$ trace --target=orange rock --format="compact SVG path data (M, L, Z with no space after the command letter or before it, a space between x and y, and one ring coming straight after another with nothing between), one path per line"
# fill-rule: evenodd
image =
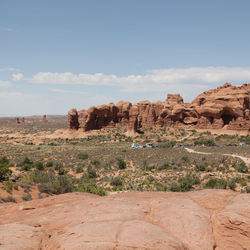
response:
M250 195L226 190L204 190L184 193L156 192L131 192L102 197L85 193L72 193L48 197L43 199L14 204L0 203L0 243L1 249L95 249L187 249L197 250L204 249L249 249L250 243Z
M195 128L207 128L220 129L226 126L227 129L250 130L250 84L243 84L240 88L227 83L222 86L205 92L197 96L192 103L184 103L182 97L178 94L168 94L167 98L164 103L159 101L154 103L146 100L139 102L133 105L129 102L120 101L115 105L111 103L107 105L101 105L97 107L92 106L87 110L82 110L78 112L79 116L78 119L79 127L84 129L85 131L107 127L113 128L117 124L127 125L129 132L135 133L139 128L148 127L153 127L159 125L168 125L181 127L192 126ZM76 116L69 116L68 128L72 128L70 124L76 124ZM72 126L76 129L77 126ZM70 119L73 119L71 123Z

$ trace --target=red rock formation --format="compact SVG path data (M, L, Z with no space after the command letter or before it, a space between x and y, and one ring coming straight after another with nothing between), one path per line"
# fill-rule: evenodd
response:
M110 249L167 249L171 250L232 249L249 249L250 243L250 195L226 190L203 190L185 193L155 192L129 192L103 197L85 193L71 193L15 204L0 203L0 237L1 249Z
M78 113L76 109L74 108L72 109L68 112L68 127L69 129L73 129L75 130L79 129Z
M42 123L48 123L48 121L46 115L44 114L42 118Z
M15 117L14 120L15 118L15 122L16 124L20 124L20 121L19 117Z
M250 84L243 84L240 88L227 83L225 85L205 92L196 97L192 103L184 103L182 97L178 94L168 94L167 99L163 102L158 102L152 103L148 101L142 101L133 105L129 102L120 101L115 105L111 103L107 105L96 106L91 107L87 110L82 110L78 112L80 118L76 118L76 115L69 115L69 128L77 129L76 127L81 128L85 131L107 127L115 127L116 124L127 125L130 132L135 133L139 128L152 127L159 125L169 125L183 127L187 125L196 128L211 128L218 129L223 128L241 130L250 129ZM77 120L80 125L76 126L71 125L76 124ZM75 114L78 111L74 110Z

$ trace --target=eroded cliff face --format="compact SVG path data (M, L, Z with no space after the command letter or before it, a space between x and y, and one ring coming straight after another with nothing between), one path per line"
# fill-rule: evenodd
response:
M85 131L107 127L112 128L118 125L126 125L129 132L133 133L141 128L158 126L159 125L168 125L180 127L190 126L188 127L207 129L205 128L219 129L223 128L235 130L250 130L250 84L243 84L240 88L227 83L222 86L205 92L196 97L192 103L184 103L182 97L178 94L168 94L167 99L163 102L158 101L153 103L145 100L133 105L129 102L120 101L116 105L112 103L105 105L101 105L97 107L93 106L86 110L81 110L77 113L76 109L70 109L68 117L68 129L77 129L81 128Z

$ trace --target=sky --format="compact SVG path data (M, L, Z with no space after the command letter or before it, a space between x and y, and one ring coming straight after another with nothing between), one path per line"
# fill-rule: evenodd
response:
M168 93L180 93L186 102L190 102L200 93L206 90L217 87L227 82L237 85L250 82L250 14L250 0L83 0L0 0L0 116L17 116L51 114L67 114L68 110L74 107L78 109L85 109L93 105L97 105L124 100L134 103L146 99L152 101L165 100Z

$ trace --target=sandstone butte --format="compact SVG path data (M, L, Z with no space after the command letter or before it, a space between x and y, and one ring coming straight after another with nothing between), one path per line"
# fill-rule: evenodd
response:
M119 125L126 125L128 132L135 133L139 128L167 125L179 127L187 127L196 129L219 129L244 130L250 130L250 83L237 87L227 83L222 86L205 92L199 95L190 103L184 103L182 97L178 94L168 94L167 99L163 102L160 101L156 102L142 101L133 105L129 102L121 101L116 104L111 103L107 105L104 104L97 107L93 106L86 110L81 110L71 109L68 113L68 128L77 130L81 129L85 131L104 128L113 128Z
M15 249L19 250L38 249L47 249L51 250L60 249L99 249L103 250L112 249L159 249L208 250L229 250L250 249L250 195L226 190L203 190L184 193L154 192L134 192L124 193L103 197L85 193L71 193L15 204L0 204L0 249Z

